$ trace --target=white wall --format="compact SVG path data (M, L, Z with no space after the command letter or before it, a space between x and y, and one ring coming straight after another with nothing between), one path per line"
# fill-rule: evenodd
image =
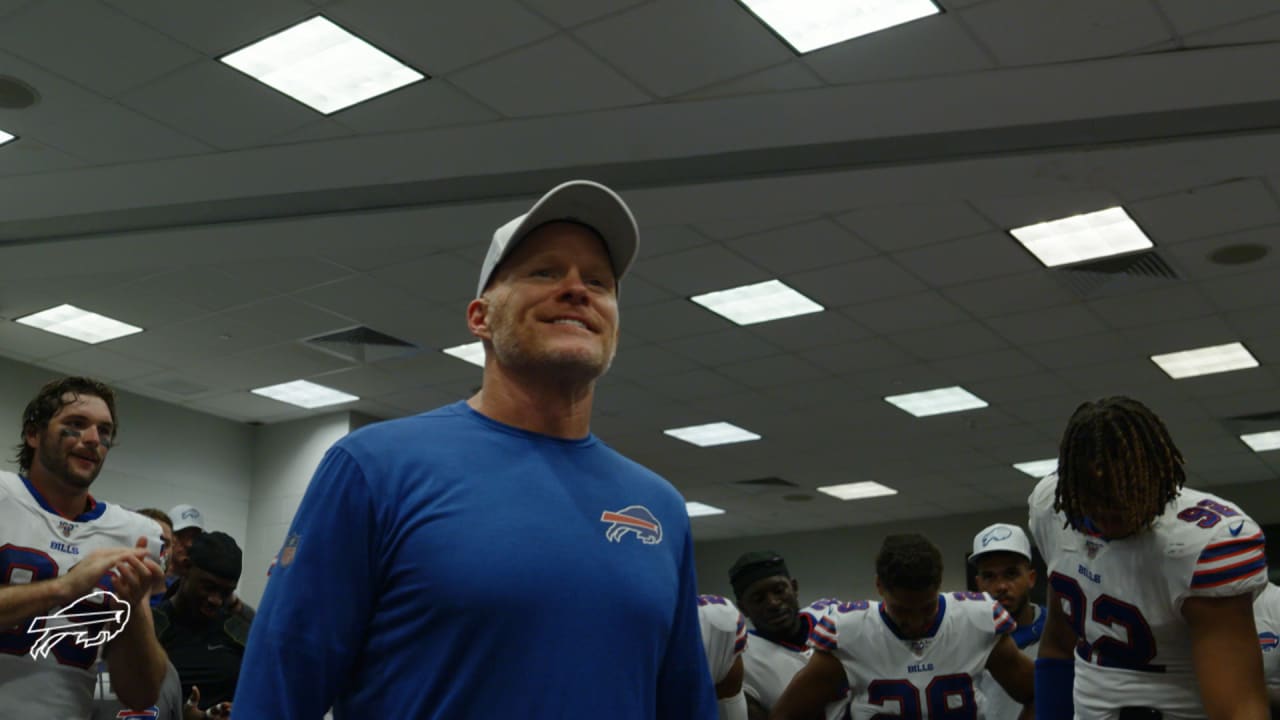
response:
M350 431L352 419L350 413L336 413L290 422L256 427L253 445L253 483L248 516L249 533L244 548L244 567L238 593L246 601L256 606L259 602L267 580L266 572L282 545L290 523L314 472L327 449Z
M253 427L123 392L116 393L120 443L111 449L102 470L91 491L95 498L132 508L156 507L166 511L179 503L192 503L204 512L208 527L226 532L242 543L246 536L252 474ZM13 458L21 435L21 412L43 384L62 375L0 357L0 437L4 443L3 469L17 471Z

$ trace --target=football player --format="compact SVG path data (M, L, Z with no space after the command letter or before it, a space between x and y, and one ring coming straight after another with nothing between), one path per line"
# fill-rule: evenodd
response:
M1006 609L1018 625L1010 637L1025 656L1035 659L1046 616L1044 608L1030 602L1030 592L1036 582L1036 571L1032 565L1031 545L1024 531L1018 526L997 522L975 535L969 562L974 566L977 589L989 594ZM1012 699L988 673L983 673L978 684L986 703L981 709L986 720L1015 720L1023 712L1023 706Z
M1267 584L1263 534L1258 525L1228 500L1184 487L1183 459L1164 423L1148 407L1128 397L1110 397L1080 405L1070 419L1060 445L1058 472L1042 479L1030 496L1030 527L1049 572L1048 616L1036 663L1037 719L1080 718L1162 718L1166 720L1269 717L1252 602Z
M701 595L698 599L698 614L703 644L716 693L720 720L747 720L747 708L743 692L743 664L741 656L747 645L745 622L742 615L730 601L720 596L712 595Z
M1008 636L1016 625L1006 610L984 593L939 593L943 566L940 551L926 538L917 534L887 536L876 558L876 586L881 598L880 602L860 601L834 604L814 628L809 641L817 650L784 692L769 717L773 720L803 720L817 716L823 706L837 697L846 682L853 696L849 716L856 720L891 717L913 720L977 717L981 700L974 681L987 669L1010 696L1025 704L1032 702L1033 665Z

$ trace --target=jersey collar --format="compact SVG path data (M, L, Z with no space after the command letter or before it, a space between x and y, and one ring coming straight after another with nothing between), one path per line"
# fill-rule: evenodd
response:
M77 522L85 522L98 519L105 512L106 504L95 500L92 495L87 495L86 511L69 520ZM30 481L28 477L20 475L21 480L42 509L59 517L64 517L52 507Z

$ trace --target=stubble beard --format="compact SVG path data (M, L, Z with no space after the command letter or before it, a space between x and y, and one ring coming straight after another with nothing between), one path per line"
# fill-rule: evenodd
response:
M535 347L535 341L521 337L517 322L506 312L502 302L490 302L491 345L501 366L516 369L543 372L569 383L594 381L605 374L611 366L615 352L607 349L605 358L601 359L594 353L572 350L567 351Z
M101 470L101 461L97 464L92 472L87 478L74 473L70 466L70 453L57 454L62 446L60 442L49 442L51 438L46 437L42 443L36 459L45 471L70 486L87 491Z

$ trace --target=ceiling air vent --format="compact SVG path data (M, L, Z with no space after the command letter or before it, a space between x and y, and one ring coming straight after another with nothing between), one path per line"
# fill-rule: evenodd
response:
M733 481L729 484L748 494L760 494L773 491L792 489L800 487L794 483L772 476L759 478Z
M1131 286L1136 282L1151 281L1180 280L1179 275L1156 251L1148 251L1117 257L1111 257L1058 269L1054 271L1064 282L1068 288L1081 297L1089 296L1105 288Z
M1280 410L1227 417L1223 419L1223 424L1235 435L1272 430L1280 425Z
M310 338L303 341L308 346L353 362L361 363L374 362L415 353L420 349L416 345L363 326L354 327Z

